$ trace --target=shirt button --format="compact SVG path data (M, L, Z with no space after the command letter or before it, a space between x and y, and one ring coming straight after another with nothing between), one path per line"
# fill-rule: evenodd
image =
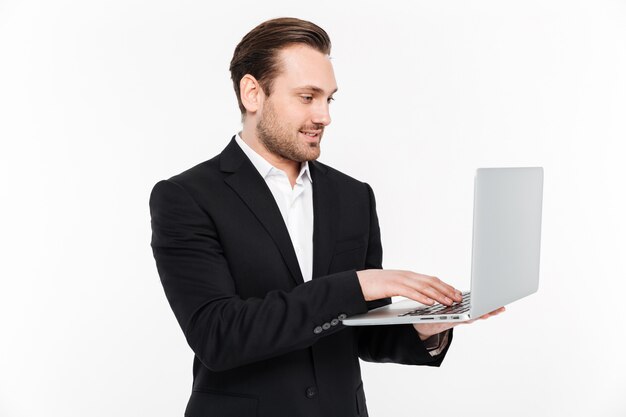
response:
M323 324L322 327L323 330L328 330L331 326L331 324L327 322Z
M316 396L317 394L317 392L316 387L312 386L306 389L306 397L308 398L312 398Z
M336 318L335 318L331 320L331 323L330 321L331 326L336 326L339 322L340 321Z
M317 334L318 334L322 332L323 330L321 326L317 326L316 328L315 326L314 333Z
M339 315L338 318L339 320L343 320L347 318L347 315L343 313Z

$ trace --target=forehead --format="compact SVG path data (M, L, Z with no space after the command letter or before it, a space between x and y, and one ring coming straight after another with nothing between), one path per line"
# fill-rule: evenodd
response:
M304 86L312 86L317 87L330 95L337 87L332 64L329 56L322 53L306 45L295 45L283 49L279 51L278 58L280 65L280 71L274 80L273 84L275 89L292 89Z

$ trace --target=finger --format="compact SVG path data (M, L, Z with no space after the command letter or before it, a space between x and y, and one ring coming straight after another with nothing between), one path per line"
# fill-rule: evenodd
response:
M414 323L413 325L416 330L421 333L426 334L434 334L441 333L456 326L462 323L458 322L448 322L446 323Z
M436 302L433 299L421 292L411 287L406 286L400 295L404 296L423 304L428 305L432 305Z
M497 309L489 313L489 314L494 316L499 314L505 311L505 308L503 307L501 307Z
M442 294L447 297L453 300L458 302L462 301L462 292L456 289L452 286L446 283L440 279L436 277L428 277L430 285Z
M437 289L432 287L424 287L420 289L422 293L434 300L442 304L449 306L453 304L454 300L443 293Z
M396 282L398 295L407 297L426 305L432 305L437 301L434 297L436 293L426 290L424 286L416 282L408 271L401 271Z
M410 273L405 280L405 284L411 287L415 290L440 303L446 305L452 305L459 297L454 288L444 283L437 278L414 273Z
M499 314L505 311L505 307L501 307L501 308L485 314L476 318L461 322L459 323L462 324L470 324L478 320L483 320L488 318Z
M460 302L462 298L461 292L440 280L439 278L415 273L410 271L401 271L400 277L402 285L406 286L410 292L416 291L423 296L411 295L409 297L425 304L432 305L435 301L448 306L452 305L455 301ZM425 296L426 300L422 301Z
M506 308L502 307L489 313L487 313L480 317L480 319L485 319L490 317L495 316L505 311L505 309Z

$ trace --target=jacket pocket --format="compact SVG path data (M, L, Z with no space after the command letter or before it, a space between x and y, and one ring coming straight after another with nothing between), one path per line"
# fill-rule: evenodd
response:
M207 390L194 390L187 405L185 412L185 417L257 417L258 398L252 396L232 393L225 393L217 391Z
M329 267L329 273L341 271L345 271L353 269L358 270L363 269L365 261L367 249L367 244L365 238L359 238L336 242Z
M340 241L335 243L334 251L332 252L336 255L351 250L360 248L366 245L366 241L365 237L361 237L363 238L352 239Z
M356 392L355 396L357 409L357 413L359 417L368 417L368 414L366 405L366 401L363 388L363 384L361 383L357 389Z

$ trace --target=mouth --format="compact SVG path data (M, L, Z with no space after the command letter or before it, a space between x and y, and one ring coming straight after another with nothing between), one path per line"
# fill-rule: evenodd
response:
M322 132L322 130L302 130L298 132L306 139L304 140L306 140L310 142L317 142L321 136Z

